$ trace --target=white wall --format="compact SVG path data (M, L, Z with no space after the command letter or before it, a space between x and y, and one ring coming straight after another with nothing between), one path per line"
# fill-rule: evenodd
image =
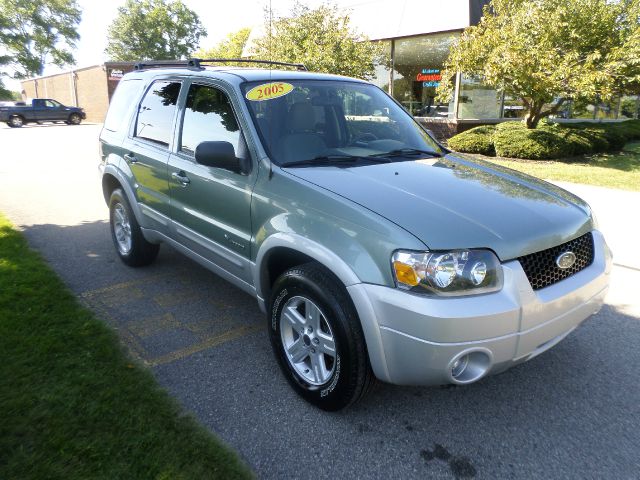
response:
M443 31L462 29L470 26L469 9L469 0L363 0L345 9L351 9L351 24L356 30L374 40Z

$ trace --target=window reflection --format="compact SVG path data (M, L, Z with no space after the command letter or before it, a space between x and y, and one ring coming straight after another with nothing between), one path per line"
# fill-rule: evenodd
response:
M194 84L189 89L184 116L181 143L181 151L193 154L198 144L204 141L226 141L231 143L238 152L240 134L238 125L228 98L223 92L213 87Z

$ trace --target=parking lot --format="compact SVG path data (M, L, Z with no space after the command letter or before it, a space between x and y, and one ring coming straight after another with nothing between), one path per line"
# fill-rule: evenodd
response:
M32 247L39 250L79 299L116 330L129 354L151 368L159 382L190 412L238 452L261 478L639 478L640 469L640 302L637 295L640 273L636 268L614 266L612 291L605 307L559 345L531 361L505 373L466 387L414 388L381 385L364 402L342 413L322 413L298 398L279 371L268 343L265 319L252 298L164 245L154 265L141 269L129 269L118 260L111 241L97 167L97 137L101 126L84 124L79 126L45 125L11 129L0 126L0 210L25 232Z

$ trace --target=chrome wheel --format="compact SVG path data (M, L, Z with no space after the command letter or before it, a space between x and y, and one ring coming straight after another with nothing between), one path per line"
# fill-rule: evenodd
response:
M289 363L299 376L310 384L318 386L327 383L333 374L336 366L336 349L334 336L325 316L319 308L309 299L299 296L294 296L288 300L281 312L280 319L280 332L282 344Z
M115 203L113 210L113 214L112 223L118 249L122 255L126 255L131 251L132 245L132 237L130 221L125 207L120 203Z

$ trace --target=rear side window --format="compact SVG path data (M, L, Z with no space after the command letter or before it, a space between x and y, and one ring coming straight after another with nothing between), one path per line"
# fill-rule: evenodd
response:
M188 93L184 116L181 141L181 151L193 155L198 144L204 141L226 141L231 143L238 152L239 147L240 131L229 100L225 93L216 88L209 86L192 84Z
M153 83L145 95L139 107L136 125L136 131L135 136L165 146L169 146L173 128L173 120L180 89L180 82L158 81Z
M132 79L130 80L121 80L118 85L110 103L109 109L104 124L104 128L111 131L118 131L122 126L126 124L126 115L132 102L136 100L137 94L142 85L141 79Z

